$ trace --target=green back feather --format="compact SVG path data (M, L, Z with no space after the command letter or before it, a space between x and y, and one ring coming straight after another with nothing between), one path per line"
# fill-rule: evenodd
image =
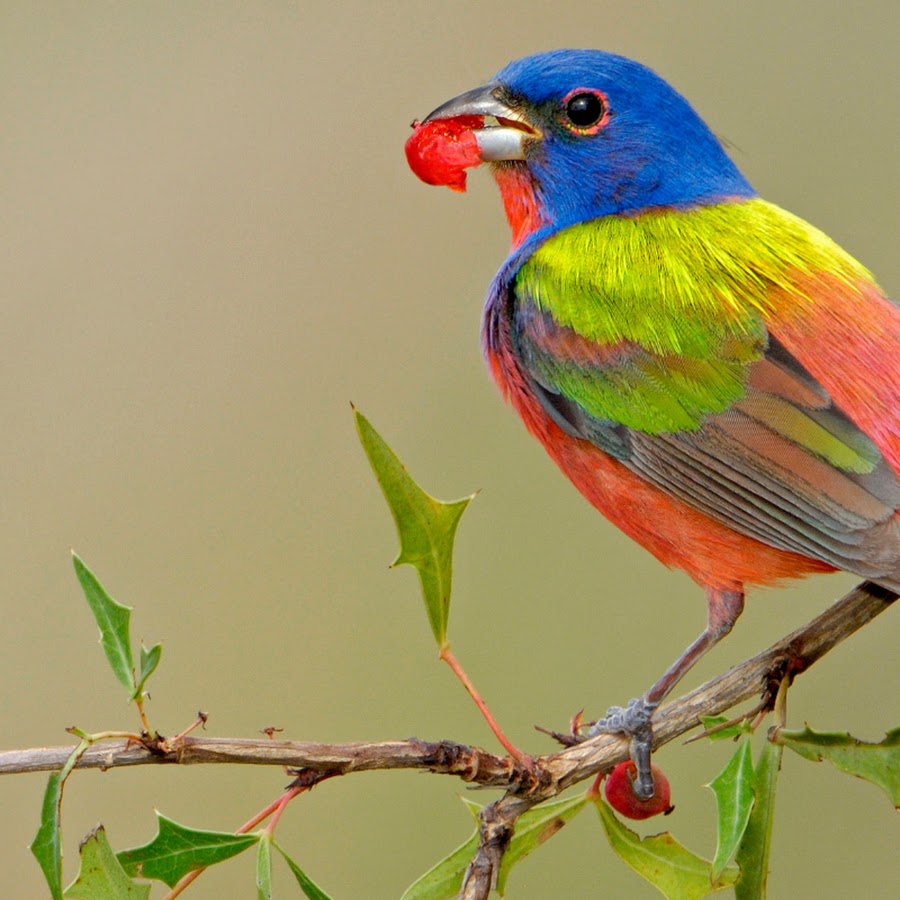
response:
M570 227L547 239L522 266L515 277L520 348L539 381L579 404L592 418L619 423L651 434L698 429L708 415L726 410L745 395L748 367L764 355L767 342L765 320L774 315L791 315L790 309L773 309L773 287L789 288L794 305L815 302L796 288L798 276L824 271L844 281L850 290L869 273L828 238L802 220L760 199L685 210L652 210L638 216L608 216ZM592 361L589 354L559 352L573 342L621 350L614 360ZM819 443L820 430L792 419L788 426L792 441ZM826 456L841 455L830 444Z

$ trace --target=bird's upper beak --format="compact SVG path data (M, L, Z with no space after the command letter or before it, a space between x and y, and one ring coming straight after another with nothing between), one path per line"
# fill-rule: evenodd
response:
M540 137L539 131L517 110L501 99L502 89L498 83L489 83L463 93L447 101L433 111L423 120L423 124L438 120L454 118L460 116L478 116L492 118L497 124L485 123L485 127L473 130L482 160L488 162L507 160L524 160L526 142Z

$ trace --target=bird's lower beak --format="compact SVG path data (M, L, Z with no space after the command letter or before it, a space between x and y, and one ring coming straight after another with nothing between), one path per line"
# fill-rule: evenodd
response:
M540 135L536 128L528 122L522 114L500 99L501 89L497 83L490 83L465 92L449 100L434 110L423 120L423 124L438 120L452 119L461 116L477 116L493 119L494 123L485 122L485 127L473 130L482 160L486 162L509 160L524 160L525 148L529 141L537 139Z

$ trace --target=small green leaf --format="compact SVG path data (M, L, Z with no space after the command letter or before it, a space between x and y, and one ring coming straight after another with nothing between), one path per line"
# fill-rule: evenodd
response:
M803 730L791 731L781 730L776 733L774 740L806 758L815 761L828 760L842 771L868 781L882 788L896 808L900 808L900 727L889 731L884 740L876 744L859 740L846 733L818 733L807 727Z
M330 896L313 882L290 856L285 852L283 848L273 841L274 845L279 851L287 863L295 877L301 889L309 900L333 900Z
M712 867L712 877L715 881L735 852L747 826L754 800L753 786L754 776L750 742L744 740L723 769L709 785L715 794L718 808L718 837L717 848Z
M80 845L79 852L81 861L78 876L65 890L65 897L77 900L148 900L152 885L138 885L130 879L117 859L108 842L104 828L100 825L90 833Z
M767 740L761 752L754 774L754 792L755 800L747 826L737 851L736 860L742 875L735 886L735 900L761 900L765 899L776 789L783 751L781 747Z
M418 878L402 895L401 900L444 900L458 895L462 882L463 874L477 851L480 833L476 827L475 832L449 855L440 861Z
M54 772L49 777L43 800L40 826L30 848L45 876L53 900L62 900L60 814L63 781L60 772Z
M142 642L140 652L140 673L134 690L130 699L134 700L140 697L142 693L146 682L156 669L160 661L162 649L162 645L159 642L148 649Z
M154 840L143 846L119 852L117 858L129 876L157 879L172 887L186 874L192 870L209 866L237 855L259 840L259 834L238 834L189 829L158 813L158 832Z
M50 775L43 799L40 826L30 849L37 860L44 874L54 900L62 897L61 866L62 853L61 844L61 807L63 788L68 777L78 760L90 746L90 741L83 738L70 754L61 770ZM84 734L78 728L72 730Z
M556 833L584 808L589 799L582 793L574 797L551 803L542 804L522 814L516 822L515 831L508 848L501 861L498 874L496 890L501 896L505 895L507 878L513 866Z
M412 564L418 571L427 613L434 636L441 647L446 644L452 577L452 556L455 533L461 516L474 495L452 502L439 501L424 492L412 478L399 459L365 417L354 408L354 414L359 437L395 520L401 547L393 565Z
M749 721L743 719L728 726L715 731L713 729L729 721L728 717L723 715L711 716L706 716L702 715L698 717L708 733L704 736L713 741L736 738L745 733L752 731Z
M76 573L100 631L101 644L115 675L131 694L134 690L134 669L129 636L129 621L131 608L119 604L110 597L91 570L87 568L78 556L73 553L73 561Z
M272 844L271 833L263 831L260 835L257 851L256 868L256 883L258 900L272 900L272 871L271 848Z
M607 803L599 798L595 803L612 849L627 864L671 900L695 900L734 884L739 874L736 866L726 866L715 883L711 878L711 863L692 853L674 839L668 832L642 838L619 821Z
M496 890L502 896L505 892L506 881L513 866L561 829L569 821L587 804L587 797L583 794L574 797L538 806L522 814L517 821L514 834L503 857L498 875ZM440 900L457 896L461 887L463 876L478 848L479 832L477 827L475 832L460 846L417 879L404 893L401 900ZM461 798L469 810L477 817L481 807L466 798Z

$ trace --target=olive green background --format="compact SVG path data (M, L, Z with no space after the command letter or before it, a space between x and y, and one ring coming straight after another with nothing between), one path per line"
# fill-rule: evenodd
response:
M472 172L467 196L424 186L407 170L402 148L412 119L489 76L513 57L559 46L596 46L641 58L691 98L762 194L819 225L874 270L892 295L900 294L897 246L898 15L894 2L486 3L284 2L5 2L0 5L0 268L3 308L0 396L1 719L3 748L66 743L64 727L129 728L137 724L96 643L96 631L72 572L68 547L75 547L118 599L133 606L134 636L165 644L148 711L156 728L171 735L207 709L210 735L251 736L273 724L295 739L448 738L494 746L475 709L436 655L412 571L386 568L397 548L392 523L355 437L349 403L358 404L432 493L449 498L482 489L460 528L450 639L513 740L536 753L551 747L531 724L560 727L581 706L593 714L644 689L703 625L703 597L682 574L668 572L590 510L500 401L480 361L478 322L483 293L510 240L495 188L486 172ZM335 898L390 898L471 832L458 781L414 773L376 773L329 782L290 807L279 826L279 839ZM788 756L779 793L772 858L771 897L893 897L900 878L896 815L883 795L867 784ZM234 829L275 796L288 779L278 770L200 767L77 773L67 788L64 815L66 881L76 872L78 838L102 820L116 849L145 842L154 832L153 808L195 827ZM802 677L790 695L790 719L875 740L900 719L897 609L889 612ZM589 811L512 874L510 897L652 897L656 894L613 857ZM693 686L805 622L854 582L846 575L753 595L735 633L688 680ZM714 849L714 801L706 788L732 747L700 744L660 752L678 810L663 824L698 852ZM0 894L28 898L47 894L27 847L37 826L44 776L15 776L0 783ZM253 859L248 855L203 876L195 897L253 897ZM275 872L279 896L298 895L282 867Z

